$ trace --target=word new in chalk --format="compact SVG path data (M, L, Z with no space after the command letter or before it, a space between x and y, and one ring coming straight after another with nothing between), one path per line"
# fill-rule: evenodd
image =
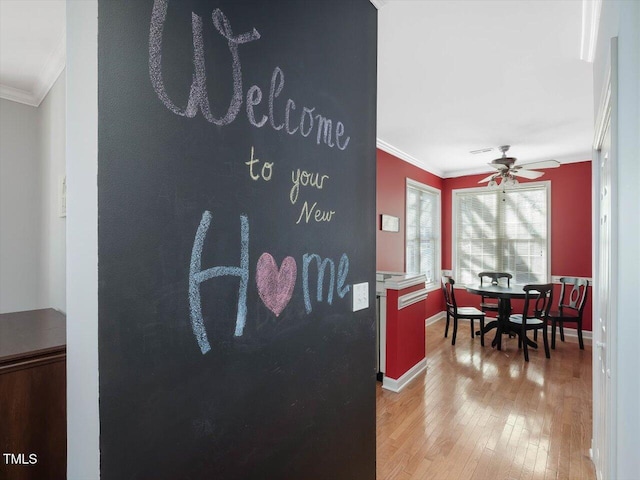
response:
M214 266L202 270L202 254L206 238L211 224L212 212L204 211L194 239L189 272L189 299L191 326L202 354L206 354L211 349L202 315L201 284L217 277L233 276L239 279L238 297L236 313L235 336L242 336L246 322L247 310L247 294L249 278L249 218L245 215L240 215L240 254L239 265ZM297 264L294 258L290 256L285 257L279 269L272 255L265 252L259 258L256 267L256 281L259 295L266 307L278 317L292 298L297 278ZM329 274L326 302L331 305L333 301L334 289L341 299L350 291L350 285L346 284L349 267L349 259L345 252L341 255L337 270L333 260L314 253L305 253L302 257L302 288L306 314L312 313L312 306L309 285L309 272L311 264L317 267L316 288L316 302L324 302L325 273Z
M238 35L234 35L230 22L220 9L215 9L212 14L212 22L218 33L226 39L232 60L231 79L233 83L233 91L227 111L224 116L215 117L211 110L207 88L202 17L192 12L193 60L194 69L193 78L186 107L182 108L176 105L169 97L165 88L162 70L162 52L163 32L168 10L168 0L154 0L149 35L149 71L151 83L158 97L166 107L176 115L193 118L199 110L207 121L216 125L223 126L232 123L240 111L243 101L243 87L242 66L239 53L239 46L260 39L260 33L254 28L248 32ZM332 119L315 112L316 108L304 106L296 113L296 103L290 98L286 101L286 106L280 105L278 116L281 120L276 119L276 100L280 95L284 87L284 72L276 65L271 76L267 109L268 113L256 116L256 108L261 104L263 96L262 89L255 84L246 91L246 113L249 123L259 129L268 123L276 131L282 130L291 135L298 133L303 137L309 137L314 130L316 143L345 150L350 142L350 137L345 135L345 125L339 120L334 124ZM290 122L292 115L299 116L299 121Z

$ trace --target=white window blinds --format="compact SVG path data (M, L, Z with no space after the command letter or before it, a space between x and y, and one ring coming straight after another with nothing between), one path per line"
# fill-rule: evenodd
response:
M507 191L479 189L461 190L454 192L455 199L454 214L456 225L454 243L456 258L455 276L458 283L469 284L478 283L478 273L482 271L502 271L511 273L515 284L542 283L548 282L548 256L549 246L548 223L548 183L538 183Z
M427 284L435 284L439 282L440 264L440 191L408 179L406 190L406 272L411 273L425 273Z

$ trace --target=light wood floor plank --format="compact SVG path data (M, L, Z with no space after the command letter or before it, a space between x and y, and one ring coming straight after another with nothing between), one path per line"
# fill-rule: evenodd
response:
M491 335L487 338L486 347L481 347L479 338L471 339L468 335L468 324L461 322L457 344L452 346L449 339L443 338L444 322L438 322L426 328L428 369L414 380L400 393L388 392L377 385L377 480L446 480L575 479L596 480L589 454L592 421L591 346L579 351L577 344L558 342L549 359L545 358L543 348L530 350L530 363L526 363L515 339L504 337L502 352L490 347Z

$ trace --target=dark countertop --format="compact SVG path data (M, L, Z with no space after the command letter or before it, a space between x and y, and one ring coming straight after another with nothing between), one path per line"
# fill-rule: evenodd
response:
M11 362L20 361L39 356L66 351L66 315L50 308L46 309L0 314L0 365Z

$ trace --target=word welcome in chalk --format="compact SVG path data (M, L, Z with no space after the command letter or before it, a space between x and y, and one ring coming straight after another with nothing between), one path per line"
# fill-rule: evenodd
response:
M243 102L243 86L242 67L238 50L239 45L260 39L260 34L256 29L239 35L234 35L229 21L220 9L215 9L212 14L213 24L220 35L226 39L232 60L231 79L233 83L233 91L227 111L224 116L215 117L211 111L207 90L202 18L192 12L193 60L194 70L193 79L186 107L182 108L176 105L169 97L165 89L162 71L162 52L163 32L167 14L168 0L154 0L149 35L149 70L151 83L158 97L167 108L177 115L194 118L199 109L204 118L211 123L222 126L232 123L238 115ZM337 146L341 150L346 150L351 137L345 136L345 125L339 120L333 131L333 120L314 112L316 108L303 106L300 114L295 113L296 103L289 97L283 112L281 107L280 121L276 119L276 100L282 92L285 83L283 70L276 66L271 77L268 102L268 114L256 115L256 108L261 104L263 96L262 89L255 84L246 91L246 113L249 123L259 129L268 123L276 131L284 130L289 135L299 134L306 138L315 130L316 144L323 143L329 147ZM291 116L299 115L299 121L291 122Z
M203 319L201 297L201 284L216 277L234 276L239 278L239 283L235 330L235 336L242 336L246 322L247 310L247 294L249 278L249 221L247 215L240 215L240 261L238 266L215 266L203 270L201 260L205 240L211 224L212 216L211 212L205 210L195 235L190 264L189 277L189 299L191 326L202 354L206 354L211 349ZM256 266L256 281L259 295L266 307L278 317L291 299L297 278L297 263L293 257L287 255L279 269L272 255L265 252L260 257ZM341 299L350 291L350 285L346 284L349 267L349 259L345 252L341 256L336 273L335 262L329 258L323 258L317 254L305 253L302 257L302 287L306 314L312 313L312 306L309 285L309 267L314 261L317 268L316 287L316 302L324 302L324 275L328 270L329 276L326 303L332 305L334 289Z

